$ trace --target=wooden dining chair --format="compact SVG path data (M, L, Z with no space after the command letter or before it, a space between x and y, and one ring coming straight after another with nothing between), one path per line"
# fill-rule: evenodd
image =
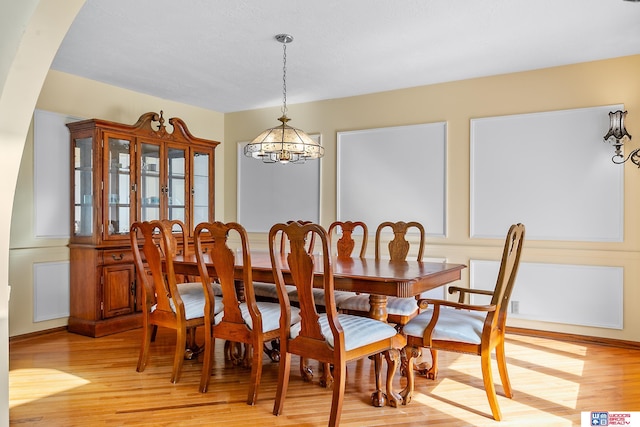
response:
M372 398L377 405L384 404L385 398L381 390L381 375L382 353L386 355L388 366L386 389L388 399L392 405L397 405L398 395L392 392L392 381L399 359L398 347L406 340L389 324L365 317L338 314L333 296L334 284L331 254L326 231L319 225L294 222L289 224L275 224L269 232L269 250L281 308L280 323L280 358L277 390L273 413L278 416L282 413L289 380L292 355L311 358L333 365L335 382L333 387L332 402L329 417L329 426L335 426L339 424L343 402L346 379L346 362L374 355L376 390ZM326 313L318 313L312 293L317 262L322 265L322 283L325 294ZM301 321L291 327L292 309L285 283L285 269L298 292ZM321 257L310 254L304 244L309 233L316 235L321 248ZM284 233L289 244L288 254L282 256L278 243L279 233Z
M278 300L277 292L273 283L254 282L254 287L256 298L263 301L277 302ZM315 236L311 235L306 243L307 250L311 253L313 252L315 241ZM279 237L280 241L280 247L283 254L286 250L287 245L284 234ZM295 295L295 286L287 285L288 292L294 292L292 296L294 302L297 298ZM300 220L296 221L302 224L308 224L312 221ZM289 220L287 223L293 222L295 220Z
M413 362L420 353L420 347L432 349L433 364L427 373L427 378L436 379L438 372L437 351L442 350L479 355L481 359L481 368L484 386L489 402L493 418L499 421L502 417L497 398L492 376L491 355L495 348L498 368L505 396L512 399L512 388L508 376L504 344L505 328L509 302L518 270L525 232L525 227L521 224L513 224L507 233L496 284L493 291L454 287L449 288L450 293L459 292L458 302L430 299L420 300L421 307L426 309L404 326L403 331L407 338L407 346L405 350L409 367L407 371L407 387L401 392L405 404L411 400L414 389L415 376L413 366ZM491 295L491 302L487 305L464 303L465 294Z
M391 261L406 261L411 245L407 237L407 232L414 228L418 231L417 252L417 261L422 261L424 251L425 237L425 231L423 226L418 222L383 222L377 228L375 238L375 258L381 260L383 251L382 232L387 228L391 228L394 234L394 238L387 244L388 254ZM410 320L418 314L419 308L415 297L406 298L394 297L391 296L387 298L387 304L388 322L398 325L400 329ZM338 305L339 310L349 314L364 315L368 315L370 308L369 294L361 294L342 301Z
M202 237L205 233L214 239L209 256L209 261L214 265L216 277L222 287L222 300L225 308L223 313L216 315L216 299L211 288L205 295L206 300L205 311L205 345L203 369L200 384L200 392L206 392L209 384L214 354L214 339L218 338L234 342L247 344L251 362L251 377L247 401L250 406L256 403L262 372L262 349L265 342L279 338L280 305L276 303L256 301L253 285L248 236L244 228L238 223L198 223L194 234L195 250L200 276L205 283L210 283L211 279L202 245ZM241 249L238 256L242 256L243 298L239 293L235 283L236 252L228 246L229 233L235 233L239 238ZM290 319L294 324L300 320L298 308L292 308Z
M154 340L158 326L176 330L176 344L171 381L174 383L178 382L185 354L191 355L196 350L189 348L186 353L188 335L195 338L195 328L204 325L204 314L205 298L202 283L181 283L177 280L173 265L173 258L175 254L175 244L171 229L165 224L159 221L148 221L144 222L135 222L130 229L130 238L134 261L139 280L142 286L143 326L143 337L137 367L138 372L143 372L149 359L150 343Z

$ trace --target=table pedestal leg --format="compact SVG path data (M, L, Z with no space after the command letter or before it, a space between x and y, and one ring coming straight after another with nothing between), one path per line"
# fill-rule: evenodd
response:
M371 318L385 322L387 321L387 296L381 295L370 294L369 297L370 306L369 315Z

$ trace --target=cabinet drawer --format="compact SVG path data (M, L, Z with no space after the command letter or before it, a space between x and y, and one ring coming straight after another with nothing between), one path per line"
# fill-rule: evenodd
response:
M131 249L116 249L112 250L103 250L103 264L105 265L114 264L129 263L129 264L133 263L133 255Z

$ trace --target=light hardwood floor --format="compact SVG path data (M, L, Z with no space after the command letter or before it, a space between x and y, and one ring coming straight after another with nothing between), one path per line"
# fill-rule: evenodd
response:
M135 370L141 334L141 329L101 338L89 338L61 331L10 342L9 394L10 424L17 426L137 426L323 426L327 424L332 391L320 387L315 378L313 383L302 383L295 362L283 415L277 417L272 414L278 365L266 360L257 404L252 407L245 404L249 369L232 366L224 361L221 342L217 343L213 375L208 394L197 392L202 361L186 361L179 384L170 384L173 333L160 329L156 342L152 344L150 361L145 372L139 373ZM498 423L492 419L482 384L478 356L441 353L439 378L435 382L417 377L415 397L408 406L375 408L368 403L373 381L372 361L366 360L349 364L341 426L414 426L435 425L458 426L563 426L580 425L580 412L596 410L621 411L640 411L640 350L618 348L507 334L507 361L514 392L514 399L504 398L500 384L497 389L504 420ZM398 373L396 380L398 389L405 383ZM493 379L499 382L496 368Z

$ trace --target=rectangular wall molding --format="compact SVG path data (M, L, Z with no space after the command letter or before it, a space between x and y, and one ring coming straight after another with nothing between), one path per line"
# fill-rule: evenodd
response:
M34 322L37 322L61 318L69 316L70 291L69 290L69 261L55 262L34 263L33 266L33 314Z
M337 133L337 220L363 221L368 225L370 234L375 233L376 226L385 221L417 221L423 224L429 236L446 237L446 160L447 126L446 122L341 132Z
M533 263L521 263L511 299L509 317L530 320L623 330L623 277L624 271L622 267ZM500 264L498 261L470 260L470 288L494 290ZM483 304L489 302L485 297L477 296L472 299L472 303Z
M504 232L510 224L520 222L527 225L527 240L591 241L596 242L623 242L624 186L624 168L611 162L614 150L610 144L602 141L609 124L609 112L624 108L623 104L596 107L484 118L471 120L470 185L471 195L470 206L471 238L503 238Z
M237 214L238 222L243 225L248 232L268 232L272 225L292 220L302 220L320 223L320 170L321 160L311 160L301 164L268 164L256 159L245 156L243 152L246 141L237 144ZM308 135L316 142L320 143L320 134Z

